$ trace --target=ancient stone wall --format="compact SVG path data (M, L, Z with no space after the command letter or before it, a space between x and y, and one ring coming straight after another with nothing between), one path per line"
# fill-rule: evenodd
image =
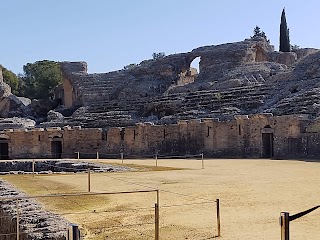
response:
M277 61L283 63L280 57L275 60L269 57L270 53L274 50L270 44L264 39L257 39L253 40L247 40L230 44L223 44L215 46L207 46L198 48L186 53L174 54L154 60L153 59L144 61L132 68L103 74L87 74L86 64L81 62L65 62L61 63L61 69L63 73L64 103L67 107L89 106L114 100L140 99L161 96L174 88L178 87L182 88L195 82L199 83L204 82L223 82L229 79L250 77L254 74L258 73L264 76L269 76L270 66L267 66L267 70L258 66L258 70L254 69L251 71L246 67L242 72L239 68L233 76L228 73L234 69L243 65L253 63L261 63L267 61ZM200 56L200 61L199 66L201 70L197 75L190 66L193 60ZM187 87L183 91L188 92ZM275 63L270 67L274 67Z
M261 114L259 115L250 115L238 116L232 121L221 121L217 119L181 120L176 124L162 125L154 125L150 123L141 123L134 126L123 128L111 128L104 130L97 128L66 127L62 128L32 129L28 130L16 129L3 131L0 136L8 143L10 158L70 157L76 157L76 152L91 154L94 158L96 152L118 155L122 152L127 155L152 155L157 152L162 155L179 155L204 153L208 156L219 157L263 157L265 152L275 157L282 156L287 150L287 138L299 138L304 130L303 123L307 120L301 116L273 116L269 114ZM272 138L271 144L262 139L267 136ZM56 150L57 145L61 146L61 150Z
M61 217L51 212L44 210L43 206L33 199L26 199L27 195L17 189L6 181L0 180L0 194L1 198L23 197L19 201L19 215L20 239L23 240L31 239L44 240L67 240L67 230L70 223ZM10 200L5 200L0 202L0 235L1 235L0 239L5 240L12 240L17 239L16 233L17 231L17 206L16 201Z

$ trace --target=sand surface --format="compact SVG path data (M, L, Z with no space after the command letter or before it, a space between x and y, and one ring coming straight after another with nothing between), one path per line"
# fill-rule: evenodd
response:
M157 165L182 169L177 170L132 172L91 174L91 192L100 192L129 191L152 189L160 189L160 239L222 239L220 240L280 239L279 215L281 211L287 211L292 215L320 204L320 163L314 162L278 160L214 160L204 160L204 169L202 169L201 160L159 160ZM39 199L50 209L62 214L69 220L80 224L86 239L154 239L154 205L157 199L155 192L149 193L113 195L90 198L86 197L51 199ZM74 192L87 192L87 174L58 175L26 176L4 176L3 178L13 183L29 194L44 194ZM292 222L290 232L291 238L297 240L320 239L320 210L316 210L308 215ZM215 199L219 198L221 202L221 237L217 238L216 207ZM155 160L125 160L125 164L155 165ZM122 164L117 160L109 160L104 162Z

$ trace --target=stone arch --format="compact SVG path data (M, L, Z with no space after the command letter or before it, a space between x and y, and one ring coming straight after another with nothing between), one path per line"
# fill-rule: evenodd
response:
M0 139L4 140L8 140L9 142L10 138L8 135L4 134L0 134Z
M64 78L63 81L63 87L64 97L63 102L66 107L73 107L74 105L74 89L72 85L68 79Z
M255 51L254 61L257 62L262 62L267 61L268 57L267 59L267 55L266 53L263 49L263 48L257 45L253 46L253 47Z
M198 65L199 70L200 70L201 62L201 56L197 55L193 56L191 56L187 58L186 59L185 64L183 68L181 68L181 71L179 75L179 78L176 84L180 86L186 85L194 82L199 74L198 69L192 67L191 64L192 64L194 60L198 59L199 64Z

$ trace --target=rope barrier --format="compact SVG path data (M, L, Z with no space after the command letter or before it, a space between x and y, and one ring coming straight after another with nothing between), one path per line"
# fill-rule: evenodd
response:
M159 207L161 208L165 208L178 207L187 206L198 205L207 204L211 204L214 202L210 201L212 202L203 202L197 203L183 204L167 205L163 205Z
M120 210L106 210L96 211L80 212L75 212L63 213L59 215L73 215L88 214L105 213L119 212L136 211L147 210L154 209L154 207L150 207L146 208L136 208Z
M169 156L161 155L157 155L158 158L165 159L185 159L183 160L197 157L201 157L202 155L203 154L198 154L196 155L192 155L176 156L175 155Z
M133 182L125 180L110 176L110 175L104 173L100 173L100 174L104 174L109 178L120 181L134 185L143 187L151 189L154 189L154 187L151 187L146 185ZM179 193L167 190L159 189L161 192L165 192L178 195L186 197L194 197L194 196L187 194ZM205 198L198 197L197 199L203 200L206 201L216 202L216 200L209 199Z

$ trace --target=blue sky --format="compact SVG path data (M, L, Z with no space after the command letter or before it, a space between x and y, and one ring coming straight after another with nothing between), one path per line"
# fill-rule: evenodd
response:
M206 45L214 45L229 42L241 41L252 35L253 28L257 25L265 32L273 45L278 48L278 34L282 8L286 7L287 22L290 29L291 43L304 47L311 47L320 48L320 35L317 25L320 21L320 16L319 12L320 4L319 0L300 1L296 0L268 0L264 1L240 0L118 0L5 0L1 2L1 40L0 63L16 73L22 72L23 65L27 63L45 59L57 61L87 61L90 72L106 72L123 68L127 64L140 62L151 57L153 52L164 52L168 54L190 51L194 48Z

